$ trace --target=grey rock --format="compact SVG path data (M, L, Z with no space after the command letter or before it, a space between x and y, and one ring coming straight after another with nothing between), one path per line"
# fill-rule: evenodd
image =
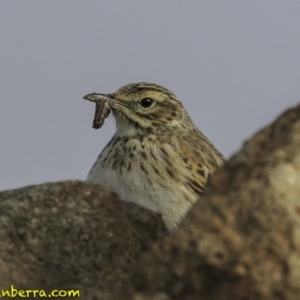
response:
M160 295L165 295L165 299L196 300L284 300L300 299L300 105L287 111L272 124L259 132L246 142L241 151L235 155L220 169L215 172L208 184L205 197L201 198L187 216L178 232L156 243L147 254L141 258L135 270L130 292L125 299L146 300L155 300Z
M131 266L141 253L148 249L151 243L167 233L160 216L140 207L119 200L116 195L104 190L100 186L74 181L68 181L28 187L0 193L0 280L2 289L8 289L12 286L19 289L43 289L47 291L54 289L75 288L86 290L91 294L99 294L104 295L111 291L115 292L128 283Z

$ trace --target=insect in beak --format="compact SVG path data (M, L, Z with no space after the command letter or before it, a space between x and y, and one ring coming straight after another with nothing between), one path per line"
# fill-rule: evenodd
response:
M84 99L96 103L96 107L95 112L93 123L93 128L97 129L101 128L106 118L108 117L111 110L110 106L110 102L112 101L113 96L110 94L99 94L93 93L87 95L82 98Z

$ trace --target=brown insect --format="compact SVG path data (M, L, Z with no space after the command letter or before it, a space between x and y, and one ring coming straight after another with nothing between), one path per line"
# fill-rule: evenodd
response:
M94 94L89 94L84 97L84 99L91 101L96 103L96 107L95 112L93 123L93 128L97 129L101 128L104 123L105 119L108 117L111 110L108 104L108 100L109 100L105 95L101 95L93 93Z
M106 101L97 102L96 105L95 113L93 123L93 128L97 129L101 128L105 120L108 116L110 112L110 109L107 103L107 99Z

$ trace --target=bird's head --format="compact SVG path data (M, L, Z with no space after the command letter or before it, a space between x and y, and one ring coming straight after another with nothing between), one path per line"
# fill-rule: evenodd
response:
M97 97L101 97L101 101L105 101L114 114L117 125L117 130L149 130L161 127L177 127L188 119L190 119L186 111L176 96L171 92L165 88L155 84L143 82L125 85L112 94L90 94L84 97L86 99L97 103Z

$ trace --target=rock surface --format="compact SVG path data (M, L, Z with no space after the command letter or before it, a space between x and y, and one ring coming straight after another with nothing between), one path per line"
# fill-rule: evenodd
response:
M104 190L99 186L81 182L69 181L64 182L44 184L0 193L0 289L7 289L12 285L19 289L44 289L48 291L54 288L84 288L91 294L104 295L111 291L115 292L128 283L129 279L128 274L132 264L142 252L149 248L150 243L166 234L166 230L160 216L132 204L118 200L116 195ZM82 299L88 299L84 295Z
M281 300L300 299L300 105L287 111L272 124L259 132L245 144L242 150L228 161L223 168L216 171L208 185L205 197L201 198L190 212L179 230L175 234L157 242L147 254L141 258L135 271L131 291L125 299L146 300L170 299L191 300L235 300L239 299L248 300Z

